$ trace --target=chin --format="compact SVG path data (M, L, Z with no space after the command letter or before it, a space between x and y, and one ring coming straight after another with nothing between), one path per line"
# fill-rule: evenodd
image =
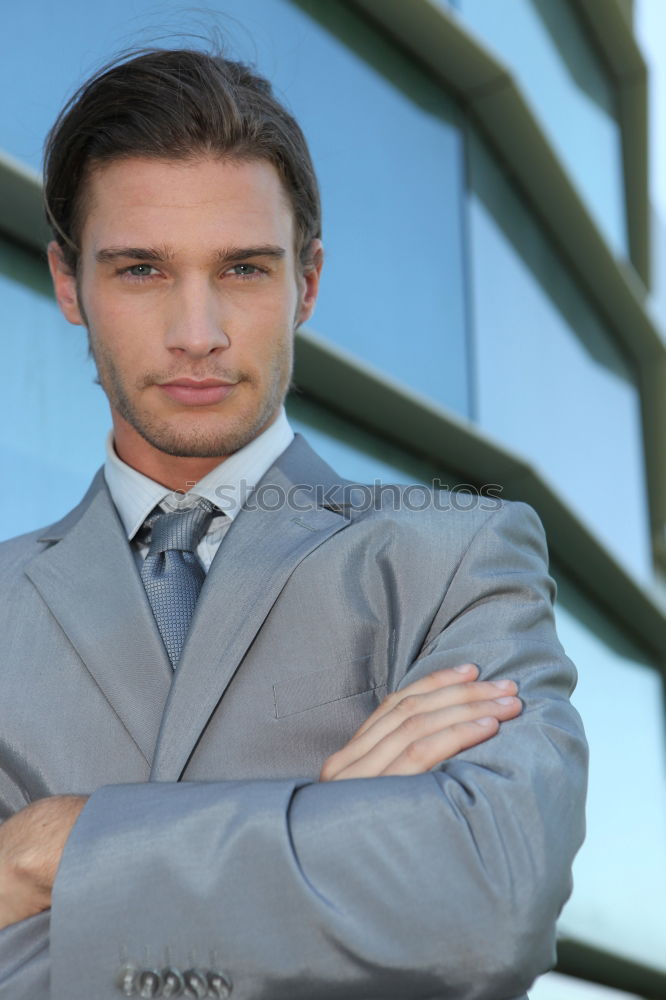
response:
M252 441L264 428L277 411L273 408L272 412L258 415L254 419L226 421L223 426L209 427L204 426L186 427L187 421L180 418L177 424L169 422L158 426L151 421L137 421L133 423L134 428L153 448L172 457L204 459L218 458L222 459L236 452Z

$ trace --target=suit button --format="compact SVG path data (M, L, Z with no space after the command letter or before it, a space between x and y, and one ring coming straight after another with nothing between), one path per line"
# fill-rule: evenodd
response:
M160 996L162 984L161 974L156 970L150 969L145 969L140 971L137 977L137 984L138 996L147 1000Z
M217 1000L226 1000L230 995L232 990L232 986L230 981L224 973L217 971L212 971L208 973L208 996Z
M205 972L195 969L190 969L184 972L184 996L190 998L196 998L196 1000L203 1000L208 997L208 984Z
M182 973L177 968L171 967L162 970L162 997L177 997L182 996L185 984Z
M120 971L117 978L117 986L123 996L128 997L132 997L136 995L136 982L138 970L136 966L127 963Z

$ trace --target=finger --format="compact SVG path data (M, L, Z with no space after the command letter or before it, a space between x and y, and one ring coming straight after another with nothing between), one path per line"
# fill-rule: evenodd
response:
M435 671L388 695L379 706L358 729L355 736L362 734L365 730L406 698L412 695L425 694L451 686L475 680L480 670L475 664L467 663L455 667Z
M352 763L346 765L345 770L356 776L380 775L394 761L402 756L412 744L437 733L443 733L442 741L444 748L448 747L446 732L450 727L488 717L504 720L519 714L522 709L522 704L519 699L509 696L504 696L491 701L486 700L452 706L436 711L408 716L361 757ZM452 746L451 754L456 753L455 742ZM449 753L436 761L448 759Z
M461 725L476 723L481 719L488 718L504 721L514 717L522 712L522 703L518 697L503 696L490 702L486 700L453 706L433 712L416 714L405 718L397 728L389 732L363 755L353 760L348 760L340 753L332 755L322 769L322 780L332 780L342 777L373 777L388 773L387 769L413 752L409 748L420 741L439 735L440 756L436 757L430 766L443 761L457 753L457 737L450 738L448 731ZM484 736L483 731L479 739L484 740L493 733ZM482 724L482 730L493 727Z
M425 773L435 766L444 762L464 750L480 744L495 735L499 731L501 724L500 720L490 715L477 720L458 723L441 732L434 733L412 743L393 761L382 771L382 776L397 775L404 776Z
M483 682L474 681L463 684L453 684L422 694L409 694L395 703L393 708L374 718L370 717L368 727L357 732L354 736L338 753L338 767L345 767L369 753L374 746L405 723L408 718L452 707L505 696L514 696L517 692L517 685L513 681Z

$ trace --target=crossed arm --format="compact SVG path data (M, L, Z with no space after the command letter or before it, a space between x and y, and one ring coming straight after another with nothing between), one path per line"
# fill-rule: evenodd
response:
M328 758L321 769L320 780L325 782L356 778L424 774L433 767L494 736L502 724L520 714L522 707L514 680L489 682L477 681L478 669L474 664L465 664L454 668L436 671L388 696L345 746ZM61 795L37 800L0 825L0 929L40 913L51 906L52 889L66 842L87 800L87 796Z

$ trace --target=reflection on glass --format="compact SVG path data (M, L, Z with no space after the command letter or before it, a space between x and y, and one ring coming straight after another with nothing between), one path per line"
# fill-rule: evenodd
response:
M14 40L0 62L0 118L6 126L1 142L10 154L38 167L42 140L63 101L93 66L107 60L113 51L135 43L164 42L164 34L200 30L206 35L215 25L228 40L230 53L255 63L271 80L301 123L310 142L323 193L327 265L313 328L419 391L465 415L470 412L461 248L462 152L455 104L388 41L342 4L302 3L312 16L285 0L253 0L253 4L217 0L208 15L196 18L177 0L164 0L157 24L154 9L141 10L133 0L94 5L78 0L63 0L47 28L36 32L33 27L46 16L41 0L27 0L6 10L2 29Z
M472 293L475 322L479 421L487 431L527 458L629 569L648 582L651 572L640 398L634 369L519 196L478 137L470 135L470 230L472 254Z
M559 591L557 621L560 640L579 669L579 681L573 700L584 721L590 747L590 773L587 838L574 864L574 894L562 913L560 932L602 949L666 971L664 932L666 925L666 802L663 682L653 662L572 584L555 570Z
M617 255L628 256L621 137L617 116L617 96L610 74L569 0L516 0L492 2L485 0L459 0L457 6L466 23L514 73L524 95L579 189L595 220ZM439 0L449 8L448 0Z

